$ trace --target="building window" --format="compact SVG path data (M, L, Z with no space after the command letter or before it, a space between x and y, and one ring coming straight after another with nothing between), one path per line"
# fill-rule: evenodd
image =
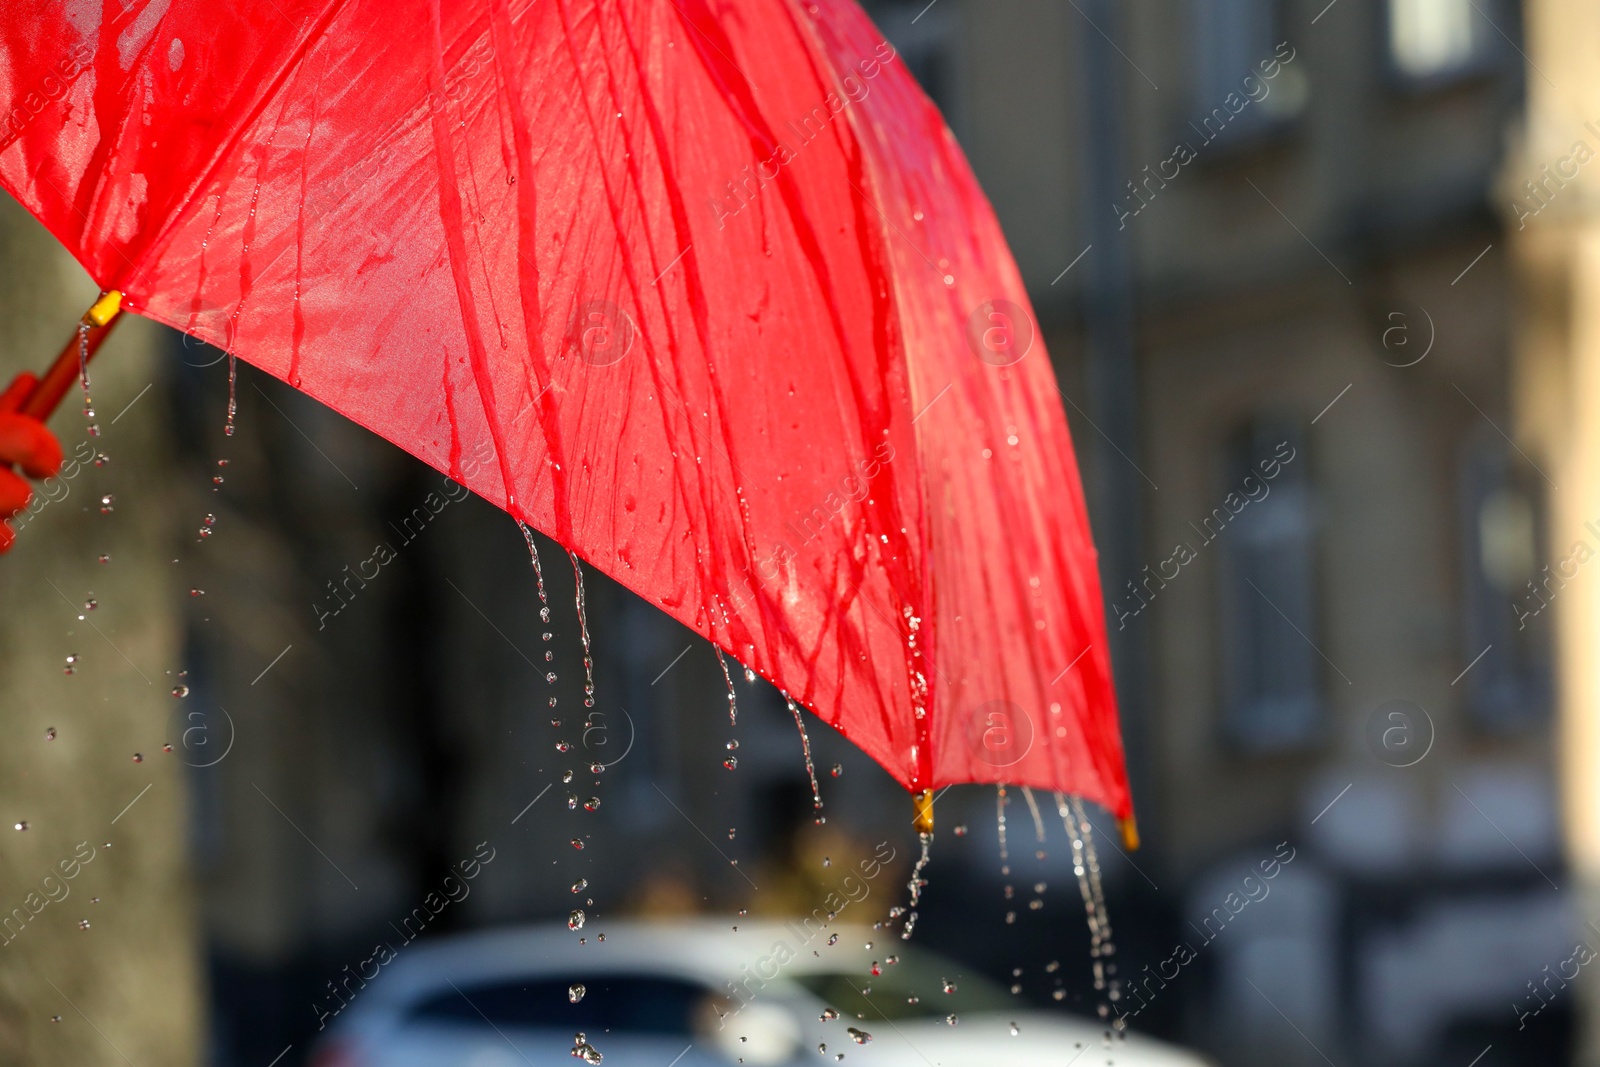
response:
M1539 476L1509 452L1502 438L1487 432L1470 441L1462 467L1461 512L1466 612L1462 663L1476 662L1462 679L1469 716L1481 728L1494 733L1510 733L1545 720L1552 703L1550 652L1552 621L1545 610L1560 595L1561 575L1540 563L1543 520Z
M1494 29L1488 22L1489 16L1475 11L1475 0L1389 0L1387 30L1389 59L1394 70L1404 78L1416 81L1432 80L1467 71L1482 61Z
M1190 127L1207 140L1223 144L1249 142L1277 128L1303 108L1307 92L1302 67L1281 61L1295 53L1286 41L1277 0L1191 0L1193 73ZM1263 70L1273 71L1271 78L1263 78Z
M1262 419L1243 428L1227 445L1222 503L1203 523L1204 534L1220 542L1222 587L1223 719L1227 738L1238 748L1260 753L1298 748L1314 743L1322 733L1324 704L1321 693L1324 662L1318 648L1313 494L1303 432L1297 423Z

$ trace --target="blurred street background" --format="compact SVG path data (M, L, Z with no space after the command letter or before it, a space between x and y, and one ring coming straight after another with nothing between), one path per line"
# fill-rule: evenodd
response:
M1600 949L1600 672L1600 185L1600 7L1578 0L878 0L867 7L949 121L995 206L1029 286L1085 470L1143 847L1124 855L1109 818L1094 812L1131 1028L1200 1049L1226 1066L1600 1064L1600 982L1584 966ZM901 905L915 843L910 799L869 759L808 716L827 822L815 824L798 732L780 694L732 669L740 715L730 731L723 672L710 645L591 569L585 573L597 701L587 716L572 564L555 543L537 538L552 613L544 624L528 547L511 519L342 417L241 363L236 435L223 436L229 365L224 353L138 320L110 340L93 373L99 437L70 402L52 424L79 465L19 521L18 548L1 562L0 915L21 904L84 841L93 849L66 896L7 930L0 952L0 1063L259 1066L303 1064L326 984L483 842L496 857L427 935L565 918L583 877L591 930L623 917L810 913L845 868L888 841L898 853L856 920ZM1094 1014L1083 906L1054 800L960 786L943 796L918 938L1011 987L1018 1004ZM0 379L47 363L96 291L50 236L8 200L0 209ZM1282 865L1266 896L1240 903L1242 878L1273 858Z

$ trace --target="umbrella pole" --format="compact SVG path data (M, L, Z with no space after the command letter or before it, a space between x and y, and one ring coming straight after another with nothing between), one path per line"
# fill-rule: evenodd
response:
M103 294L83 316L79 327L88 326L86 349L80 333L76 332L19 408L20 413L44 422L53 413L89 359L95 355L100 345L118 320L122 296L120 291L112 290Z

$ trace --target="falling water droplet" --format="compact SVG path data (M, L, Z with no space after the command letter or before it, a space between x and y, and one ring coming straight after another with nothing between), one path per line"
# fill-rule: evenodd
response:
M580 799L574 794L569 794L567 801L567 806L568 810L576 810Z
M739 747L739 742L735 739L730 739L725 746L729 751L736 751Z
M1016 1022L1012 1021L1009 1026L1011 1036L1018 1036L1020 1032Z
M141 753L135 752L132 757L132 761L136 763L142 763L144 759Z
M570 912L567 925L570 929L574 930L581 929L584 925L586 921L586 913L581 909L575 909Z
M586 993L586 987L580 983L575 983L569 986L568 992L569 1002L575 1004L580 1002L584 997Z
M190 692L190 688L185 684L182 683L172 688L171 692L173 697L181 699L186 698Z
M847 1033L854 1042L859 1045L864 1045L870 1043L873 1038L869 1032L853 1027L847 1027Z
M85 600L84 607L84 611L93 611L97 609L98 603L96 599L92 597Z
M595 691L590 636L587 625L585 588L582 570L577 556L569 550L568 554L573 567L575 582L575 602L577 614L585 675L584 689L585 695L584 703L586 707L593 707Z
M786 691L782 694L795 721L800 734L805 766L813 796L814 812L820 812L823 806L813 760L810 742L801 713L800 707Z
M831 867L831 857L823 856L822 866L826 868Z
M602 774L606 768L603 764L596 762L590 764L588 769L591 774L596 775Z
M56 729L53 727L48 727L45 732L45 739L48 741L52 741L56 739L57 733Z
M831 769L831 775L836 778L841 776L843 772L843 768L841 764L835 763Z
M953 834L958 837L962 837L966 836L968 829L965 824L959 824L953 828Z
M573 848L577 850L583 850L585 846L582 840L578 838L574 838L569 842Z
M818 1043L817 1050L819 1055L825 1055L827 1051L827 1047L825 1043Z
M104 453L97 453L93 461L95 466L103 468L110 462L110 457Z
M959 1020L957 1014L953 1013L947 1015L945 1020L948 1025L953 1026L957 1025Z
M902 939L909 940L913 933L918 915L916 909L923 889L928 884L923 873L930 860L933 836L931 832L919 833L920 853L907 884L910 896L905 925L901 935Z
M589 883L586 878L579 878L571 887L571 893L577 894L587 887Z
M603 1057L593 1046L586 1041L585 1034L581 1033L576 1034L574 1047L570 1050L573 1057L578 1058L587 1064L594 1065L600 1064Z
M585 809L591 812L596 811L601 805L601 800L597 796L593 796L584 802Z
M101 564L108 564L111 558L109 554L102 554L97 557L97 561Z
M942 991L947 994L952 994L957 991L957 987L956 983L947 978L942 978Z
M570 784L574 776L574 772L570 770L563 771L562 780L563 784Z
M572 745L564 740L559 740L555 745L556 750L561 753L565 753L571 751Z
M229 393L224 431L226 436L233 436L235 432L235 420L237 408L237 358L235 354L229 351L229 366L228 385Z
M14 830L19 831L26 831L30 828L30 824L25 820L14 822Z
M79 929L84 930L90 929L91 925L89 920L85 919L81 919L78 924Z
M100 502L100 510L101 514L109 514L114 510L115 498L113 494L106 493L102 496Z
M730 725L737 726L737 702L735 688L729 669L726 657L720 646L713 646L726 683Z
M730 771L737 769L738 763L737 757L730 755L723 762L724 767Z
M818 1018L822 1021L831 1021L836 1020L839 1016L839 1012L831 1007L825 1009Z
M63 673L71 675L76 673L76 665L80 658L79 654L74 653L66 655L64 664Z
M880 976L882 973L880 962L876 960L872 960L870 967L870 974L874 976Z
M745 666L744 673L747 683L754 684L757 676L753 669Z

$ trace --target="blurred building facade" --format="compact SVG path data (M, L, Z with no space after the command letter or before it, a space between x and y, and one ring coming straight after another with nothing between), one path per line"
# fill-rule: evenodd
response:
M1600 140L1576 99L1594 80L1593 14L1550 0L1525 38L1518 5L1467 0L1196 0L1185 3L881 3L881 23L950 115L1015 249L1047 335L1090 486L1146 851L1118 877L1133 1022L1211 1050L1227 1063L1562 1062L1572 1034L1574 944L1586 934L1565 873L1556 750L1570 782L1593 783L1593 611L1567 590L1583 520L1600 513L1588 474L1595 448L1567 398L1587 393L1582 358L1554 355L1583 331L1583 191L1569 186ZM1589 784L1572 787L1566 825L1587 826L1597 808ZM1296 859L1270 887L1256 868L1287 840ZM1171 959L1181 943L1199 958L1174 980ZM1539 127L1524 132L1525 86Z

